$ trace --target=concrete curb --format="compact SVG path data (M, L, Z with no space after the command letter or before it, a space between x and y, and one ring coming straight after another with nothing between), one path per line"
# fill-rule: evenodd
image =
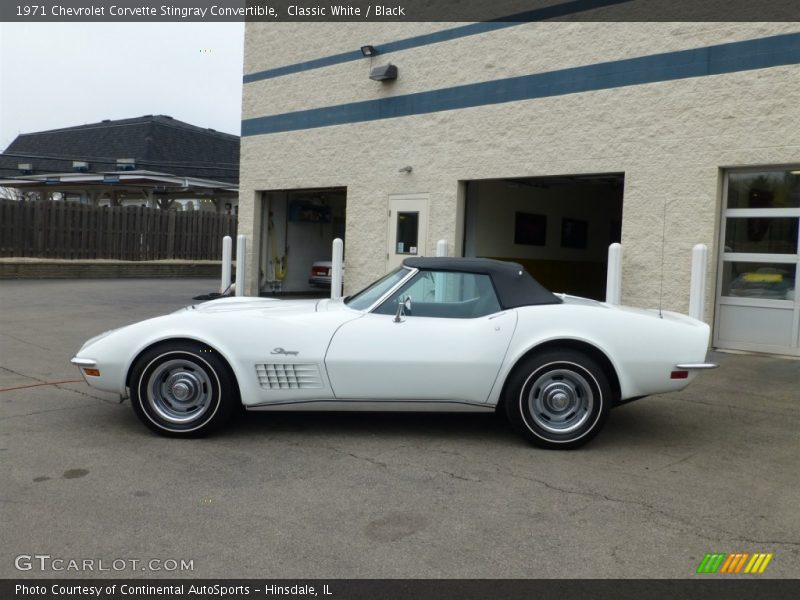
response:
M211 278L220 276L221 263L214 261L151 261L143 262L104 260L100 261L84 260L40 260L22 259L18 261L0 261L0 279L77 279L84 278L91 279L114 278Z

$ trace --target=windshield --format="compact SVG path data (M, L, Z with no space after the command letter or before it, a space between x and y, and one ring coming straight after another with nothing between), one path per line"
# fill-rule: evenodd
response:
M354 295L349 297L345 300L345 304L354 309L359 310L365 310L370 307L387 292L406 276L411 270L401 267L386 275L366 288Z

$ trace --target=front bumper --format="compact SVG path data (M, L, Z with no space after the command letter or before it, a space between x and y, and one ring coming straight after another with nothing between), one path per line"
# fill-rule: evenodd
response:
M98 368L97 367L97 360L75 356L69 361L74 365L78 367L85 382L89 385L93 385L96 380L99 379L99 375L86 371Z
M72 364L80 368L84 367L93 368L97 366L97 361L93 359L84 358L80 358L76 356L70 360L71 364Z
M69 361L74 365L78 367L83 378L88 385L99 390L122 395L126 395L127 391L123 383L124 379L121 368L110 365L104 362L102 366L95 359L76 356Z

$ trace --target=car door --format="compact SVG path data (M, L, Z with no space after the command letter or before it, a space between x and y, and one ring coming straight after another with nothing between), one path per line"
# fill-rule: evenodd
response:
M420 271L397 292L364 317L345 323L334 335L326 356L326 367L336 397L342 399L428 401L486 402L510 342L517 320L516 311L501 309L489 276L484 274ZM398 301L410 297L410 310L396 319Z

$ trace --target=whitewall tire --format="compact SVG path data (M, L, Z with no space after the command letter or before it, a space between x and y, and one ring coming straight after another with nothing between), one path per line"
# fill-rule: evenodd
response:
M579 447L591 440L604 426L609 414L612 394L607 375L591 358L579 352L568 350L549 350L523 360L512 373L508 382L504 400L507 416L514 427L536 446L553 449L570 449Z
M175 437L197 437L205 435L218 428L228 420L234 407L239 403L237 386L228 366L218 353L202 345L189 342L176 342L161 344L144 352L133 365L130 381L131 401L135 413L144 424L157 433Z

